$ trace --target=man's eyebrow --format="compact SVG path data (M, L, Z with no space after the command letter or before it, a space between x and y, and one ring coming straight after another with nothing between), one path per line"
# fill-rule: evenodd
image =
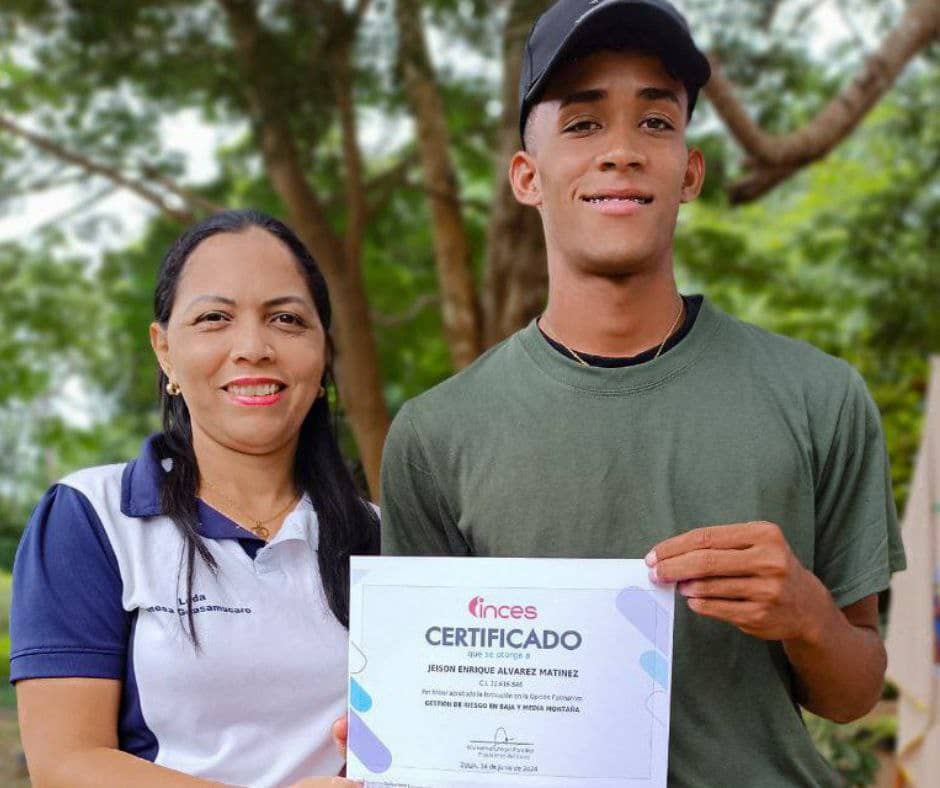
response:
M559 109L562 109L572 104L581 103L595 103L603 100L608 96L607 91L600 89L586 89L588 90L579 91L566 95L560 100Z
M637 97L649 101L665 100L676 104L677 106L681 107L679 96L675 91L669 89L650 86L639 89Z

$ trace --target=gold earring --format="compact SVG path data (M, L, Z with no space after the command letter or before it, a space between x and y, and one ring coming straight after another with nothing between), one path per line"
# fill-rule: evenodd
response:
M322 398L326 394L326 390L324 386L322 384L319 388L318 394L318 398Z
M181 394L181 389L178 383L171 380L167 382L165 389L170 396L177 396Z

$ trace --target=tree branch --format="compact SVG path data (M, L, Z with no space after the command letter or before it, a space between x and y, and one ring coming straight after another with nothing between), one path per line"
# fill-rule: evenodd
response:
M368 208L370 215L378 212L389 200L397 188L403 185L410 185L408 173L420 160L418 151L415 149L410 151L397 163L367 181L364 190L369 197L369 204Z
M891 86L911 59L940 36L940 4L935 0L918 0L908 8L899 24L886 37L877 51L870 56L855 79L802 129L781 135L767 133L755 123L735 93L734 86L723 73L717 59L712 59L713 75L704 91L727 127L751 158L750 173L739 183L731 186L730 195L733 203L756 199L806 165L822 158L850 134Z
M53 172L48 175L40 176L31 181L14 185L9 181L0 185L4 199L25 196L56 189L81 183L87 180L87 173L72 168L67 162L59 161ZM62 174L68 170L72 170L67 174Z
M90 197L86 198L51 217L32 228L31 233L36 234L50 227L60 227L66 221L81 213L85 212L94 205L111 196L119 187L112 182L106 185Z
M268 54L253 3L246 0L218 0L226 14L240 65L251 115L255 125L267 171L272 183L291 215L292 220L330 275L339 275L343 268L342 245L325 218L319 199L303 173L295 140L282 107L278 101L278 87L269 76L270 72L265 63Z
M227 208L210 200L201 195L170 180L155 168L145 164L140 170L144 175L179 197L191 206L197 207L206 213L211 214L223 211Z
M193 212L178 209L173 207L159 194L142 181L128 176L111 166L100 163L74 151L68 149L52 139L31 131L21 126L7 116L0 115L0 128L28 142L39 149L58 159L75 165L88 173L101 176L108 179L118 186L123 187L157 208L163 214L174 221L184 224L190 224L196 219Z
M353 88L350 61L351 42L345 42L342 47L334 47L331 53L331 59L337 105L340 122L343 152L345 167L347 219L346 236L347 255L354 260L359 260L368 217L368 208L365 195L362 158L359 142L353 97Z
M380 313L373 313L373 318L376 324L384 328L392 328L410 323L415 319L426 309L431 306L436 306L440 305L441 299L439 293L431 293L418 296L412 303L407 311L397 314L391 315Z
M809 0L802 8L798 8L791 16L791 24L783 31L784 37L792 37L799 34L802 34L805 27L816 14L822 6L826 4L829 0Z
M768 0L765 4L759 23L760 26L764 32L768 32L771 28L778 12L783 0Z
M757 166L751 171L727 187L730 204L739 205L755 201L797 173L802 167L795 165L781 167L767 166Z

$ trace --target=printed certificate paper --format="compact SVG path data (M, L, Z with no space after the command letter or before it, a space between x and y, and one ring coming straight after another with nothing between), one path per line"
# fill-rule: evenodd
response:
M647 567L641 560L609 560L353 557L351 570L349 728L348 776L372 786L388 785L430 788L495 785L666 788L667 770L674 593L650 584Z

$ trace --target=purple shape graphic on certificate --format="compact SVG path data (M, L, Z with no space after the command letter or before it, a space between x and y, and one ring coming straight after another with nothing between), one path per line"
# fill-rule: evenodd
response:
M355 712L350 709L349 716L348 743L351 750L361 763L372 773L382 773L388 770L392 762L392 757L390 751Z
M616 602L617 609L627 620L663 654L668 657L671 653L670 630L670 617L668 612L660 606L649 592L637 587L630 587L622 590L618 595Z

